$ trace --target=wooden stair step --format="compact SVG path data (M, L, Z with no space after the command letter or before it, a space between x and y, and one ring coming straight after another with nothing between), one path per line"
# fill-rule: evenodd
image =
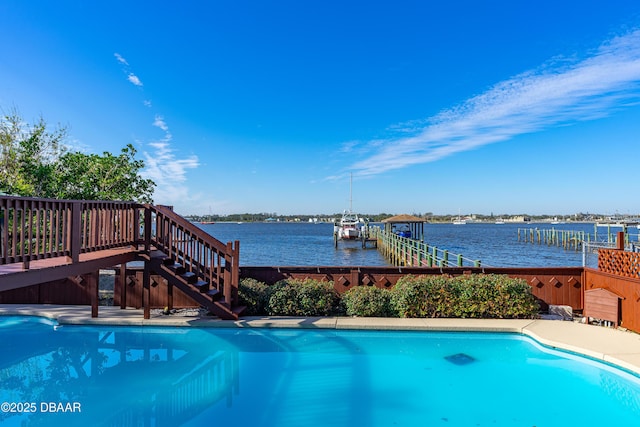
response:
M191 284L195 287L199 289L198 290L202 293L205 293L209 291L209 283L205 281L201 280L200 280L195 283Z
M149 257L152 259L165 261L163 260L169 257L165 254L165 253L160 250L152 250L151 252L150 250Z
M231 310L238 316L239 316L245 311L246 307L247 306L236 306Z
M172 263L170 264L165 264L167 268L168 268L172 271L177 275L182 275L186 273L186 271L185 267L178 263Z
M211 289L205 292L213 301L216 301L222 298L223 296L222 292L216 289Z
M165 255L165 257L162 261L165 266L170 266L174 264L175 264L175 262L172 258Z
M198 282L198 278L196 274L192 272L185 272L185 273L178 275L188 283L194 285Z

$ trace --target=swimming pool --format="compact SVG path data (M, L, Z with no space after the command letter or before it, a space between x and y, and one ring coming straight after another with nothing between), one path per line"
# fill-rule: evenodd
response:
M0 338L4 344L0 357L0 423L4 426L101 425L198 426L202 425L299 426L587 426L634 425L640 417L640 378L601 363L559 351L551 350L522 335L497 333L397 332L318 330L60 326L41 317L0 317Z

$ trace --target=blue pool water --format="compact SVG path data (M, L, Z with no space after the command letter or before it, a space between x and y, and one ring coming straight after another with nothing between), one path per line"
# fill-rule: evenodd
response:
M1 317L0 336L4 347L0 355L0 424L4 426L179 426L346 426L591 426L636 425L640 417L640 378L594 361L545 348L527 338L516 334L313 330L59 326L48 320L30 317Z

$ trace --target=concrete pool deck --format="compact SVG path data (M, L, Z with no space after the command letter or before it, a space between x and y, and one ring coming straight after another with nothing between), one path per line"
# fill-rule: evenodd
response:
M189 327L268 328L346 329L385 330L464 331L517 333L529 336L544 345L584 355L613 364L640 375L640 334L570 321L531 319L420 319L386 318L319 317L304 318L296 317L246 317L236 321L227 321L214 318L201 318L196 316L166 315L154 311L150 319L143 319L143 311L139 309L125 309L103 306L99 307L99 318L91 318L91 307L83 306L32 305L6 304L0 306L0 315L17 315L40 316L56 320L60 325L101 325Z

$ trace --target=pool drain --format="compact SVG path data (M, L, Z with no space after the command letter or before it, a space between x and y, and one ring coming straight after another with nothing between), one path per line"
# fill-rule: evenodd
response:
M448 361L456 365L462 366L465 365L469 364L475 361L476 359L469 355L462 353L452 355L444 357Z

